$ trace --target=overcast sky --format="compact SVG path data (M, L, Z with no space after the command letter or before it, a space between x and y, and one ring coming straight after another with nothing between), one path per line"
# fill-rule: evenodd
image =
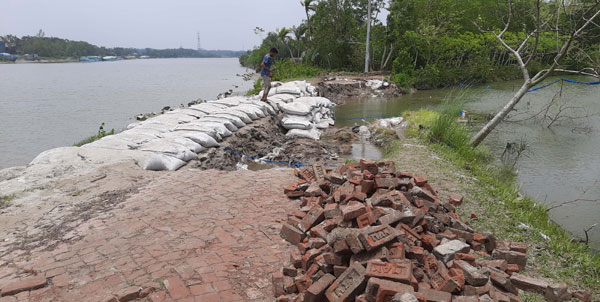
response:
M262 39L254 33L253 29L258 26L268 31L299 24L305 17L304 9L300 4L300 0L172 0L168 1L148 0L1 0L0 35L12 34L17 36L34 35L42 28L48 37L58 37L73 40L86 41L99 46L113 47L156 48L197 48L197 32L200 32L202 47L206 49L230 49L234 50L249 49L259 44Z

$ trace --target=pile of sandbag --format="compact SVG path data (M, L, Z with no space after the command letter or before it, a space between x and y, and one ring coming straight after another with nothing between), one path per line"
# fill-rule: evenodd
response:
M327 98L317 96L316 87L305 81L295 81L284 83L277 82L273 83L273 88L269 91L268 102L275 108L285 113L280 123L288 131L286 135L292 137L308 138L316 140L320 139L320 129L324 129L334 125L334 120L332 108L336 105ZM258 94L260 98L264 93L264 91Z
M127 130L117 134L106 137L81 147L89 151L93 150L109 152L126 151L143 168L149 170L176 170L189 161L197 158L197 154L219 146L219 142L253 121L271 115L277 114L276 109L264 102L245 97L230 97L222 99L194 105L188 108L182 108L173 110L141 122L130 124Z

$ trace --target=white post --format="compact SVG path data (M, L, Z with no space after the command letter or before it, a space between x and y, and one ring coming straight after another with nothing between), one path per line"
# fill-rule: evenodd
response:
M367 23L368 21L367 28L366 46L365 63L365 73L369 72L369 68L370 48L370 40L371 20L371 0L368 0L368 12Z

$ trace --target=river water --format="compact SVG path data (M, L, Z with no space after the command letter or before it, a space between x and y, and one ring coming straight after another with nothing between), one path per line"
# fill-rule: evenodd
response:
M27 164L40 152L54 147L69 146L82 139L96 133L101 123L105 123L105 129L122 129L135 120L136 114L160 111L165 106L177 107L199 98L212 100L220 93L230 89L241 92L251 89L253 83L235 75L244 73L248 71L239 65L237 58L227 59L158 59L87 63L30 64L0 64L0 168Z
M523 98L512 115L512 119L522 119L540 111L556 96L556 106L550 109L548 113L556 113L561 103L567 104L562 107L577 107L563 111L563 118L548 129L548 120L533 119L518 123L502 123L484 142L499 159L507 142L518 142L522 140L528 145L529 151L524 154L517 163L518 177L523 193L550 207L572 200L580 200L551 210L551 218L577 237L585 238L584 230L596 223L600 223L600 85L593 86L559 82L547 88L529 93ZM475 87L467 89L444 89L420 92L394 99L366 98L349 100L346 105L340 106L336 109L336 118L352 118L356 117L400 114L405 110L432 109L438 108L447 101L447 96L461 94L466 102L465 110L485 114L497 112L520 86L521 82L516 81L490 84L491 88ZM600 225L588 232L591 245L596 249L600 249ZM354 124L357 120L337 122L337 126ZM569 77L583 81L591 81L594 79L579 77ZM553 78L546 82L551 82L559 78Z

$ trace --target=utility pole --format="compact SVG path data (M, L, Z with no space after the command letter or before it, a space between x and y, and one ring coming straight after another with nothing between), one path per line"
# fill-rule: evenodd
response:
M366 46L365 63L365 73L369 72L369 68L370 48L370 41L371 21L371 0L368 0L368 12L367 23L368 21L367 28Z
M198 52L201 51L201 47L200 32L197 32L197 50Z

